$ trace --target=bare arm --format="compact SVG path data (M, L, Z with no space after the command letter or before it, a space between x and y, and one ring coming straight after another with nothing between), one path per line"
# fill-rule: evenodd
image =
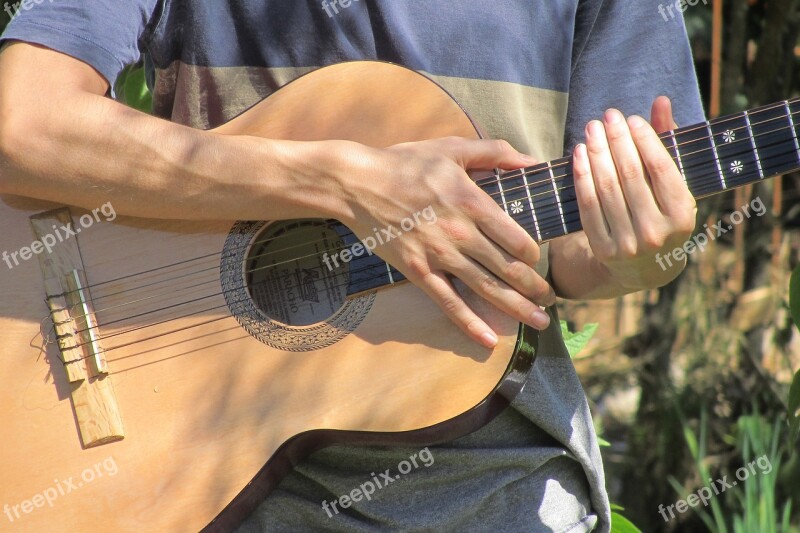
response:
M91 209L110 201L118 213L153 218L270 220L309 217L339 219L362 237L374 227L387 227L430 205L439 219L384 246L376 252L424 290L458 326L476 341L492 347L498 338L456 292L448 276L458 277L485 299L514 318L541 329L546 327L550 318L537 307L554 303L554 290L533 270L539 258L538 245L471 180L464 169L518 168L534 163L504 142L442 139L378 149L346 141L298 142L223 135L191 129L143 114L104 97L109 86L102 76L86 64L50 49L14 42L0 53L0 193L40 198Z
M341 214L343 206L334 204L341 195L337 181L312 179L308 171L312 165L322 165L325 161L311 161L311 152L319 160L328 150L319 145L218 135L181 126L143 114L104 97L109 85L99 73L82 62L53 51L22 43L11 43L0 55L0 149L3 163L0 192L36 197L91 209L111 199L120 213L153 218L192 219L280 218Z

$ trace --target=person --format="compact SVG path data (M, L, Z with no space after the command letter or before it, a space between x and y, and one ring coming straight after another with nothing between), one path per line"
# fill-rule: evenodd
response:
M245 220L336 218L362 236L375 227L386 227L429 205L438 219L375 251L430 296L469 337L490 348L498 337L459 297L450 277L458 278L500 310L541 331L539 354L526 386L510 407L483 429L448 444L426 448L434 467L418 468L365 499L334 507L329 503L420 451L401 448L335 446L315 453L293 471L242 526L242 531L378 530L431 531L609 531L610 513L602 463L586 399L560 336L555 298L607 298L668 283L684 266L662 270L652 258L686 240L695 226L695 202L656 133L674 128L673 115L684 125L704 120L683 20L662 21L655 0L470 1L329 0L321 2L145 0L25 2L3 35L0 57L0 193L29 196L87 208L111 201L119 213L150 218ZM302 142L219 135L204 130L225 122L294 78L317 67L355 58L392 61L424 73L447 89L497 141L448 138L377 148L336 140ZM540 246L470 179L466 170L520 168L564 154L574 153L575 183L584 231ZM154 97L152 117L110 99L119 73L143 55Z

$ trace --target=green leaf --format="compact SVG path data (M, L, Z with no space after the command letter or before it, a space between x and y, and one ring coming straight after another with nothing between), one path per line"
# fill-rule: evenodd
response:
M640 529L634 525L631 521L618 513L612 511L611 516L611 533L642 533Z
M789 446L792 451L796 448L796 444L800 430L800 370L795 375L790 390L788 405L788 419L790 430L790 437Z
M800 328L800 265L794 271L791 277L790 284L789 298L791 314L794 322L797 327Z
M144 68L139 67L128 73L124 81L124 96L126 104L135 109L145 112L150 113L152 108L152 96L146 84Z
M611 445L609 442L602 438L598 436L597 439L599 448L600 447L610 447Z
M575 357L589 342L594 335L595 335L599 325L598 323L587 324L581 332L573 332L569 331L566 321L561 321L561 330L564 341L569 353L570 357Z

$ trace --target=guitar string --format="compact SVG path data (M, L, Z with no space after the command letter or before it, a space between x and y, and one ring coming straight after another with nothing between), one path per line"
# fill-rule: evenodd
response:
M741 112L704 123L700 123L686 128L666 131L657 136L662 140L664 140L700 130L707 130L709 125L713 126L717 126L744 118L744 112ZM764 112L787 107L800 102L800 97L782 101L777 103L747 111L747 114L751 117ZM765 120L761 122L753 122L750 126L755 126L764 124L775 121L788 119L790 115L786 115ZM717 134L710 136L708 135L690 140L684 143L678 143L678 147L691 143L704 140L709 140ZM496 175L478 179L476 183L483 182L487 184L495 182ZM800 114L800 110L791 112L791 117ZM537 169L543 163L525 168ZM747 125L733 130L734 131L748 129ZM711 151L710 147L700 151ZM553 167L564 166L562 165L553 165ZM547 172L549 167L542 169ZM790 128L789 125L784 128Z
M161 296L160 294L154 296L143 298L136 300L97 310L93 313L98 313L111 310L117 308L125 307L125 306L143 302ZM547 228L553 228L561 226L566 220L562 220L560 214L557 221L555 215L552 220L543 220L543 222L540 226L540 231L542 227ZM194 302L198 300L206 299L215 296L223 295L225 292L208 295L198 299L189 301L159 309L152 311L155 312L162 311L167 309ZM365 270L377 268L382 269L386 267L386 263L379 263L366 266L361 269L350 271L351 276L361 270ZM180 290L183 291L218 282L218 279L213 279L208 281L181 288ZM284 263L276 263L278 264L267 265L263 267L252 269L246 272L253 272L257 270L273 268ZM319 254L311 254L311 255L293 259L286 262L290 262L307 257L312 257ZM564 219L566 219L566 216L576 214L576 211L567 211L565 214ZM133 317L127 317L119 321L122 321L138 317L141 315L137 315ZM716 182L716 173L710 174ZM81 315L83 316L74 317L74 319L82 318L86 315ZM522 225L532 226L530 222ZM183 276L195 275L197 273L192 273ZM526 228L532 233L533 228ZM560 190L565 190L571 187L565 187ZM288 288L297 288L297 286L291 286ZM157 282L151 285L162 283L163 282ZM555 223L548 226L549 222ZM211 269L216 270L216 266ZM136 290L140 289L143 287L136 288ZM365 281L371 281L369 278ZM179 291L171 291L175 293ZM130 292L135 289L130 289ZM127 291L120 291L123 292L129 292ZM107 295L103 297L108 297Z
M167 319L161 322L150 324L100 337L98 340L101 340L116 336L123 335L135 331L173 321L185 317L207 312L221 308L228 307L227 303L222 305L199 311L180 317ZM224 294L224 293L210 295L192 300L188 302L184 302L163 308L150 311L131 317L126 317L111 323L113 323L128 320L156 312L158 312L181 306ZM553 216L554 227L561 226L561 218L559 215L559 220L555 220ZM380 264L378 265L371 265L362 269L365 270L368 268L384 267L386 264ZM716 173L712 173L702 179L709 177L715 181L717 178ZM77 332L75 334L100 327L98 326L93 326ZM234 290L241 290L245 288L244 285L233 289ZM163 336L173 333L171 332L167 332L157 336ZM237 300L236 302L232 302L232 304L243 303ZM80 347L88 343L82 343L76 347ZM575 210L568 213L573 214L577 213ZM250 299L248 295L244 301ZM261 283L271 281L269 280L265 280ZM110 325L109 323L105 323L104 326ZM381 277L382 279L385 275L384 273ZM126 345L135 344L136 343L130 343ZM344 284L339 285L344 287ZM221 318L228 318L229 316Z
M221 253L213 253L207 255L168 265L122 277L90 285L84 288L89 288L125 279L129 277L136 277L159 270L170 268L174 266L221 255ZM538 170L538 166L530 167L533 170L522 169L526 175L529 173L533 174L546 171L550 168L555 168L568 165L570 161L562 159L562 163ZM788 105L790 101L784 101L786 102L753 110L751 114L781 107ZM523 175L517 171L510 171L502 175L502 180L517 179ZM752 124L752 126L763 124L788 118L788 116L781 116ZM255 242L244 246L243 248L269 242L283 237L276 237L274 238ZM707 126L701 125L679 132L681 134L702 129L707 129ZM726 119L718 121L715 125L729 121L742 119L742 117L734 115ZM677 144L679 146L708 139L710 138L707 136ZM697 153L714 150L710 147L698 151L682 155L681 157L688 157ZM550 179L545 179L538 182L528 183L529 187L547 183L553 181ZM763 133L753 137L770 134L790 127L786 126L777 130ZM671 136L675 136L674 131L661 134L666 138ZM290 247L291 248L308 245L313 243L306 242ZM494 179L496 182L497 174L486 179L490 182ZM328 225L341 225L336 221L329 221ZM352 236L352 231L343 235L343 237L347 237ZM734 131L748 129L745 125L744 127L734 129ZM68 291L56 296L63 296L70 293ZM511 192L521 187L518 187L505 192ZM541 195L550 195L549 190ZM736 142L743 142L748 139L742 139ZM790 102L795 102L800 101L799 98ZM507 208L508 202L502 204ZM562 179L568 176L562 176L558 179ZM489 196L495 196L499 193L495 193ZM255 256L250 259L255 259L260 256ZM273 251L270 253L277 253L280 251ZM792 115L797 114L792 111Z
M103 349L103 352L106 353L147 341L199 327L231 318L230 313L223 316L219 317L159 334ZM124 335L150 327L170 322L175 319L167 319L157 323L144 325L121 332L104 336L103 339ZM228 307L227 303L221 305L187 314L182 318L187 318L193 316ZM64 365L71 364L94 357L90 355L75 359L68 362L58 358ZM112 362L130 357L130 354L116 359L107 359ZM79 344L75 348L83 346L83 344Z
M776 118L769 119L755 124L760 124L773 121L782 120L789 117L774 117ZM766 109L776 109L781 106L785 107L789 103L788 101L783 104L776 104L771 107ZM742 117L733 116L725 120L726 121L738 120ZM511 172L511 173L502 174L504 179L509 179L509 174L513 175L515 173ZM693 128L695 130L704 129L708 126L701 126L699 125ZM703 139L699 138L697 139L691 140L686 143L680 143L683 144L688 144L688 142L696 142ZM664 136L667 137L671 136L674 132L665 132ZM754 110L751 114L755 115L759 111L766 110L762 109L760 110ZM186 287L183 290L197 287L198 285ZM775 130L772 132L766 132L760 135L765 135L777 131L781 130ZM692 130L684 130L678 133L682 134ZM735 130L743 129L747 129L745 126L740 128L735 128ZM217 254L211 254L203 257L210 257L214 255L219 255ZM743 142L747 139L743 139L735 142ZM692 154L684 154L684 157L687 157ZM527 174L527 168L522 170ZM212 281L200 285L208 284L214 282ZM271 266L273 267L277 265L271 265L264 268L268 268ZM793 115L796 113L789 111ZM716 125L720 122L725 122L720 120ZM704 149L705 150L709 150L712 148ZM504 205L508 205L507 201ZM787 129L785 127L780 129ZM249 258L252 260L254 257ZM543 182L548 180L542 180ZM276 251L271 253L277 253ZM192 262L190 260L186 262ZM158 270L157 268L153 270ZM183 276L188 276L187 274ZM138 288L143 288L142 286ZM305 245L301 244L300 246ZM568 176L564 176L563 178ZM549 194L549 192L545 194ZM307 245L308 243L304 244ZM707 138L709 137L704 137ZM560 189L563 190L565 189Z
M87 289L134 277L138 277L146 274L205 259L220 256L223 252L210 254L160 267L107 281L96 283L83 288ZM488 184L494 181L507 181L513 179L519 179L523 174L519 171L510 171L504 174L491 176L486 179ZM303 246L307 246L324 241L326 239L322 239L318 241L305 242L288 247L281 250L276 250L267 252L261 255L251 256L248 260L253 260L268 255L272 255L295 248ZM552 165L540 168L538 166L530 167L533 170L521 169L526 175L548 171L549 169L566 166L570 164L571 160L562 160L563 162L556 165ZM736 140L728 144L744 143L748 140L786 130L791 128L791 126L785 126L778 129ZM550 178L546 178L539 181L530 182L526 185L528 189L541 185L546 186L551 184L555 186L555 181ZM253 247L260 244L265 244L284 237L289 238L291 235L286 235L258 241L245 245L241 248ZM679 155L681 159L690 157L703 152L712 151L714 147L710 147L693 152ZM789 118L788 116L782 116L769 119L764 121L751 124L751 127ZM750 114L783 107L790 102L789 101L783 104L775 104L774 106L755 110ZM676 143L680 146L685 146L686 144L699 142L710 139L710 136L705 136L682 143ZM684 134L690 131L695 131L708 128L708 126L698 126L688 130L680 131L678 135ZM525 184L511 189L504 190L503 193L508 194L524 188L526 188ZM331 229L331 226L343 226L337 221L331 221L326 223L326 229ZM732 116L715 124L736 120L740 120L742 116ZM548 190L540 194L531 195L531 199L541 196L550 196L552 192ZM354 236L352 232L349 231L337 236L343 239ZM676 137L674 131L662 134L665 138ZM701 162L697 165L690 166L684 168L684 173L694 167L701 166L705 164ZM555 177L555 179L560 181L572 177L569 175ZM499 202L503 207L507 208L514 201L508 202ZM741 130L751 129L745 126L728 131L734 132ZM76 291L68 291L55 296L56 297L64 296ZM128 289L128 291L144 288L150 285L146 285L132 289ZM216 270L216 266L198 272L202 272L206 270ZM177 276L176 280L192 274ZM348 246L334 250L339 251L349 248ZM501 193L491 193L491 197L497 196ZM561 192L567 188L555 189ZM99 296L98 300L109 296ZM792 115L800 113L800 110L796 113L792 111ZM742 153L750 153L749 149ZM157 283L169 281L168 279ZM303 258L292 258L295 260ZM793 101L795 102L800 101L799 99ZM230 248L227 252L233 251ZM763 149L771 145L766 145ZM679 156L673 156L674 159Z
M232 318L231 314L226 313L225 315L202 322L183 327L159 334L103 349L104 353L106 353L137 344L143 342L157 339L161 337L185 331L193 328L207 325L213 323ZM149 324L133 328L120 332L104 336L100 340L107 339L113 337L120 336L161 324L168 323L174 320L170 318L153 324ZM193 316L228 307L227 303L221 305L187 314L182 318L187 318ZM72 364L82 360L88 359L94 357L90 355L79 358L68 362L64 361L59 357L59 361L63 364ZM111 362L131 357L131 355L127 355L114 359L107 359ZM83 346L82 343L75 347Z
M218 267L213 266L209 268L170 278L135 288L104 295L94 298L95 302L116 295L135 290L141 290L150 286L154 286L178 279L197 275L212 270L216 271ZM247 270L246 273L250 273L261 270L272 268L298 260L318 256L316 253L298 257L285 261ZM140 303L160 296L156 295L96 310L95 313L99 313L131 304ZM313 241L275 251L270 251L260 255L252 256L247 260L250 261L260 257L274 255L287 250L301 246L305 246L315 243ZM213 279L206 282L194 284L187 287L182 287L183 291L217 282ZM559 188L559 192L575 187L571 186ZM330 249L330 251L337 251L347 249L348 245L343 248ZM540 195L532 195L532 198L543 195L551 195L549 191ZM378 265L373 265L365 268L374 268ZM740 141L734 141L745 143L745 138ZM529 213L519 213L527 216ZM352 233L344 236L352 236ZM213 256L218 254L209 254ZM555 207L554 203L551 208Z

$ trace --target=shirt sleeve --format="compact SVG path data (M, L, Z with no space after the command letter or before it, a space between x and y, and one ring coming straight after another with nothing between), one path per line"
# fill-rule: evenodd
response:
M123 68L138 61L144 48L151 24L163 0L23 0L19 3L6 3L7 8L15 14L0 39L4 42L8 40L18 40L41 45L71 56L92 66L108 81L113 90L114 83Z
M649 119L652 102L659 94L671 97L676 122L682 127L705 121L695 70L682 13L671 5L673 17L663 8L664 0L581 0L577 12L565 140L565 149L568 153L578 143L584 141L584 128L589 121L601 118L605 110L612 107L619 109L627 115L636 114ZM704 9L702 4L691 7L687 5L687 9Z

